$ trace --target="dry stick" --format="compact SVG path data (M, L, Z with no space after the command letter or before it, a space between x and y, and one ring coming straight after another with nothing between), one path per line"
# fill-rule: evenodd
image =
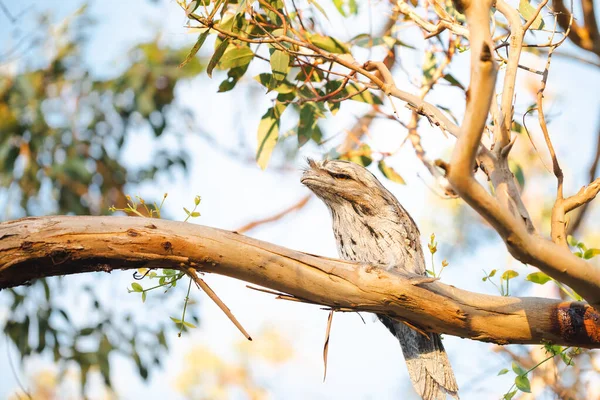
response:
M272 216L266 218L251 222L234 231L240 233L244 233L253 229L261 225L277 221L292 212L297 211L303 208L308 202L311 198L313 194L309 194L304 197L299 201L293 205L286 209Z
M324 369L323 382L325 382L327 371L327 363L328 353L330 334L332 323L333 315L335 311L334 309L331 309L329 314L328 319L326 330L325 340L324 344L323 353Z
M184 270L193 280L199 288L201 288L217 305L225 314L244 336L250 341L252 341L251 337L235 317L230 310L216 294L206 283L206 282L197 275L197 271L193 268L190 267Z

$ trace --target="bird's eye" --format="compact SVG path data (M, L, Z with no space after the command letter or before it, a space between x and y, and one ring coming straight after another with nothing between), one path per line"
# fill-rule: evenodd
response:
M351 177L349 175L341 173L330 173L332 177L334 177L336 179L345 179L343 180L351 179Z

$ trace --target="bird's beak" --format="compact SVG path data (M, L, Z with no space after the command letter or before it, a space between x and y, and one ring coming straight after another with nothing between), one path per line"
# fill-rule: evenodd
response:
M308 168L304 172L301 178L301 183L305 185L310 187L312 183L319 182L322 180L318 178L322 177L322 173L318 163L312 159L307 158Z

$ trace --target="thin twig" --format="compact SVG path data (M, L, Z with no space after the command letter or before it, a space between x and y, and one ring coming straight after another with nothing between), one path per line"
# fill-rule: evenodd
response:
M299 201L293 205L282 211L272 216L266 218L251 222L243 226L235 231L241 234L249 231L261 225L277 221L292 212L297 211L303 208L308 202L311 199L312 195L310 194L304 197Z
M197 286L205 292L217 305L246 338L250 341L252 341L251 337L235 317L230 310L216 294L206 283L206 282L197 275L197 271L193 268L188 268L184 271L193 279Z
M332 323L333 315L335 311L334 309L331 309L329 314L328 319L326 330L325 340L324 344L323 353L324 369L323 382L325 382L327 371L327 362L329 345L330 335Z

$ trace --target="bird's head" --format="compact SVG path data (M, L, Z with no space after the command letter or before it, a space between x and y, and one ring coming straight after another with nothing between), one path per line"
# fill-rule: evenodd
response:
M374 175L365 168L352 162L337 160L316 161L308 158L308 166L302 175L301 182L305 185L326 203L330 208L335 209L348 206L367 215L374 215L378 213L385 214L385 211L394 205L396 201L392 194L382 185Z

